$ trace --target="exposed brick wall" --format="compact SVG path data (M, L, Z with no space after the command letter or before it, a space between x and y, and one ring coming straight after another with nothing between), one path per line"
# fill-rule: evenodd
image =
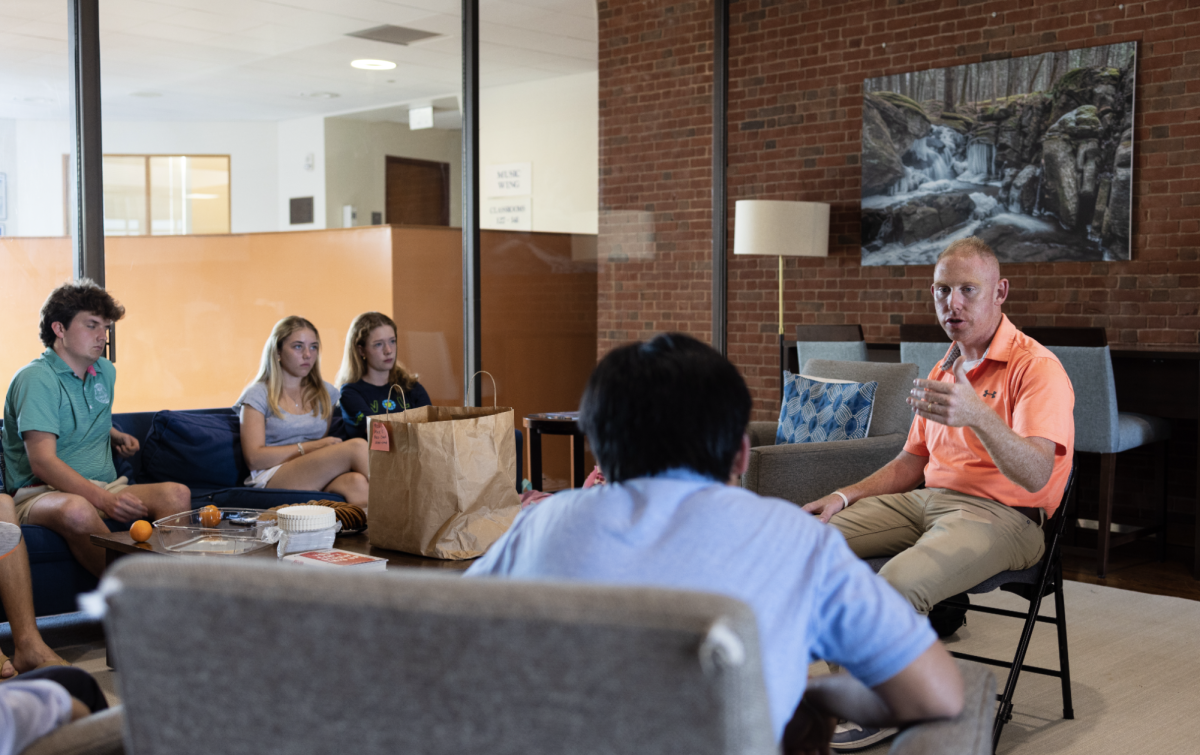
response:
M598 4L600 44L600 195L598 303L598 351L602 355L616 345L664 330L681 330L711 340L711 10L707 2L656 3L601 0Z
M1200 6L1183 0L1117 4L1087 0L1053 3L946 0L917 3L748 0L731 4L729 209L739 197L832 202L831 256L824 260L788 260L784 276L788 333L799 323L862 323L869 341L896 342L900 323L934 323L928 292L930 266L863 268L858 260L862 80L887 74L1132 40L1140 42L1136 95L1133 260L1128 262L1016 264L1003 268L1013 287L1006 310L1017 324L1103 326L1113 344L1197 344L1200 296ZM598 346L601 355L616 344L672 328L710 338L711 3L602 0L599 4L601 201ZM752 385L757 419L777 414L776 264L772 258L730 258L729 267L729 353Z

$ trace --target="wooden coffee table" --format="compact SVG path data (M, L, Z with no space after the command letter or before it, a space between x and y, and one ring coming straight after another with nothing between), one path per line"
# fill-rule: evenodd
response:
M334 547L351 552L388 559L387 569L406 568L426 568L463 571L469 567L473 560L454 561L429 558L371 546L366 532L339 537L335 540ZM111 565L117 559L130 554L154 554L181 558L184 554L170 552L158 544L157 533L144 543L133 542L128 531L110 533L106 535L91 535L91 543L105 549L107 564ZM270 547L249 554L238 556L219 556L223 558L277 559L276 548Z

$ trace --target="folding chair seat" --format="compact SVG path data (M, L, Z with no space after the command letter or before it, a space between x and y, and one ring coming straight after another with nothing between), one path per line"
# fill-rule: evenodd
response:
M1075 470L1074 464L1059 508L1044 530L1046 549L1041 561L1028 569L1002 572L968 590L967 594L983 594L999 589L1015 594L1029 601L1029 611L1022 612L976 605L950 598L940 604L968 610L1025 620L1012 662L952 651L956 658L1011 669L1001 692L997 694L998 706L993 726L993 752L997 746L1003 727L1012 717L1012 702L1020 672L1024 671L1059 678L1062 685L1063 719L1073 719L1061 555L1061 542L1068 516L1068 506L1074 492ZM1036 622L1051 623L1056 626L1060 667L1056 670L1024 664L1025 659ZM1039 616L1042 599L1052 593L1054 597L1054 617ZM877 573L891 558L890 557L866 560Z

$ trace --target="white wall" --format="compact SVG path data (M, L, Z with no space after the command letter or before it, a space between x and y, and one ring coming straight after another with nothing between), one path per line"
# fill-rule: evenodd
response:
M36 236L64 236L63 197L63 155L70 152L70 125L64 121L39 121L17 120L8 122L15 155L6 159L0 148L0 171L7 173L8 193L8 219L4 222L6 235L31 237Z
M370 225L372 211L382 213L386 222L386 155L450 163L450 226L461 227L461 130L432 129L410 130L407 125L390 121L368 121L349 118L332 117L325 120L327 228L343 227L343 206L349 204L358 210L355 225Z
M492 164L532 163L532 227L534 231L596 234L598 222L598 73L588 73L502 87L487 88L480 91L480 127L481 175ZM480 198L486 204L487 196Z
M320 116L278 122L278 192L277 196L278 216L278 230L326 229L326 193L325 118ZM289 225L289 200L293 198L313 196L313 224Z
M103 124L103 150L105 154L201 154L230 156L231 192L231 233L278 231L276 204L278 181L277 124L270 122L107 122Z
M0 174L4 174L5 178L4 196L0 196L0 234L11 234L10 228L14 226L15 217L13 209L9 207L10 197L15 198L16 192L13 187L16 177L16 162L17 158L16 137L16 121L12 119L6 119L0 118Z
M236 233L342 227L342 205L356 206L359 226L369 224L371 211L384 212L386 154L451 163L451 226L461 225L461 132L435 129L412 132L404 124L336 118L313 117L279 122L104 122L104 152L111 154L229 154L231 158L231 230ZM598 75L582 74L524 84L484 89L481 93L481 170L492 164L531 162L533 178L532 211L533 231L597 233L598 181ZM0 119L0 171L8 174L8 220L2 221L9 236L60 236L63 232L62 155L70 152L70 134L68 122ZM314 197L314 223L300 226L289 225L289 198ZM311 171L305 161L312 154Z
M280 180L279 123L265 122L103 122L103 149L106 154L210 154L229 155L231 168L231 230L234 234L281 230L277 206ZM9 192L9 220L5 222L7 235L29 236L63 236L63 155L70 153L70 130L67 121L9 121L15 147L15 161L5 157L4 140L0 135L0 170L8 174ZM0 134L7 130L0 124Z

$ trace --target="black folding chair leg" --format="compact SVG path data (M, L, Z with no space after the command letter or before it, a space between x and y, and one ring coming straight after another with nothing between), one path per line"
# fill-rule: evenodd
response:
M1069 720L1074 718L1069 666L1069 660L1065 612L1065 606L1061 560L1059 560L1056 567L1055 608L1056 625L1058 638L1060 678L1063 698L1063 718Z
M1020 673L1022 669L1040 609L1040 605L1053 568L1052 564L1046 563L1042 569L1038 584L1031 600L1031 606L1022 631L1011 670L999 703L993 731L993 752L996 750L1003 727L1011 718L1012 702Z

